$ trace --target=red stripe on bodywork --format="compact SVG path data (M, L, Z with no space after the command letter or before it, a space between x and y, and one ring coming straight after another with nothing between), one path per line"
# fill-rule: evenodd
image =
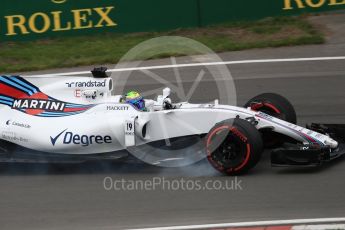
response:
M29 96L25 93L12 87L6 85L2 83L0 83L0 90L1 94L14 98L18 98L26 96L26 97Z
M65 107L64 112L71 112L84 111L88 109L89 108L66 108Z

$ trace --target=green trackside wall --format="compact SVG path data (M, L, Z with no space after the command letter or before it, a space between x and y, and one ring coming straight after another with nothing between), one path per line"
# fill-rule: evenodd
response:
M345 0L212 0L200 0L201 16L201 25L207 25L225 22L225 21L244 20L250 20L273 16L283 16L296 15L306 13L320 12L334 10L345 9Z
M180 28L198 27L238 20L250 20L273 16L295 15L310 12L318 12L332 10L345 9L345 0L1 0L0 17L0 41L8 41L29 40L52 37L95 34L107 32L113 32L122 33L152 31L162 31Z

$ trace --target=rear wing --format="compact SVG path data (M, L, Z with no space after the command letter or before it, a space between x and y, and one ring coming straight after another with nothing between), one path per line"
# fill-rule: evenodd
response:
M90 103L99 103L111 96L113 85L112 78L75 77L55 76L34 76L30 77L10 76L0 76L0 98L2 103L6 104L6 101L11 101L17 98L29 98L42 95L43 94L49 97L64 101L75 103L89 104Z
M96 103L100 103L107 100L111 95L113 84L111 78L74 77L58 77L54 76L48 77L46 76L42 77L38 76L34 77L6 76L0 76L0 107L7 107L31 115L43 117L57 117L74 115L84 112L93 107Z

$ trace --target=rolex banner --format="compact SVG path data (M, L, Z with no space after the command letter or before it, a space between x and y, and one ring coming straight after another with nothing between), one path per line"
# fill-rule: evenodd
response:
M316 12L328 10L345 9L345 0L173 0L58 0L2 0L0 11L0 41L6 41L25 40L76 35L88 35L109 32L125 33L132 32L161 31L179 28L204 26L228 21L257 19L272 16L279 16L299 14L307 12Z

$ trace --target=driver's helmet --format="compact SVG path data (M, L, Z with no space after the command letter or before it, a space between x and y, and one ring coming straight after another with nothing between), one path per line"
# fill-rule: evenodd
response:
M138 109L144 111L145 109L145 102L143 98L138 92L134 91L129 91L125 96L125 102L134 106Z

